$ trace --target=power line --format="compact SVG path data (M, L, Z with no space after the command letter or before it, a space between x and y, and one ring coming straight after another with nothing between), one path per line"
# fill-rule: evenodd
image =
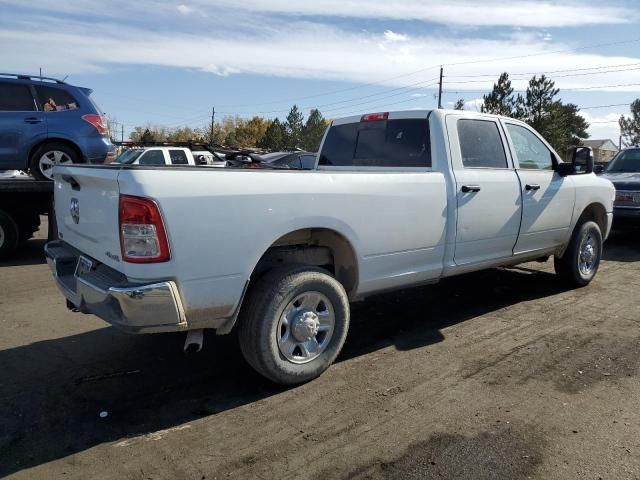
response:
M635 71L640 70L640 65L639 67L626 69L610 70L596 72L578 73L569 74L563 75L554 75L553 79L557 78L561 78L581 76L597 75L601 74L622 72ZM455 80L451 81L447 81L447 83L452 84L475 84L485 82L493 82L493 80L485 79L487 80L473 80L457 81ZM515 75L523 76L528 75L544 75L550 72L537 72L539 73L525 74L519 74L509 75L509 80L524 80L527 78L514 78ZM446 77L449 78L457 78L455 77Z
M530 75L549 74L556 73L577 72L581 72L587 70L598 70L602 69L624 67L631 66L640 65L640 62L629 63L612 65L605 65L597 67L587 67L575 69L550 70L542 72L520 72L509 74L510 76L515 75ZM451 76L457 78L466 78L489 77L496 78L494 77L499 77L501 73L495 74L486 74L464 75L457 75Z
M412 76L416 74L441 67L456 66L500 61L535 57L582 50L640 42L640 38L597 44L593 44L580 47L576 47L547 52L540 52L526 55L522 55L507 57L497 57L486 59L470 61L451 63L439 65L433 65L410 72L389 77L384 78L380 80L342 89L325 92L307 96L276 100L274 101L241 105L235 107L263 105L291 102L296 103L296 100L302 100L341 93L371 86L383 84L396 79ZM228 107L232 105L222 105L222 107Z
M542 52L530 54L507 57L487 59L478 60L444 64L442 66L454 66L484 63L489 63L495 61L511 60L516 59L529 58L538 56L553 55L553 54L584 50L592 48L598 48L640 42L640 38L631 39L622 41L598 44L594 44L585 46L546 52Z

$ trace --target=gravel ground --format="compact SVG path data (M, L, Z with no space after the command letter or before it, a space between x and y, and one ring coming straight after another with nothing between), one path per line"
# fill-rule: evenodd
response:
M557 282L550 262L482 272L445 280L438 285L379 296L353 306L351 332L339 361L318 380L293 388L276 387L254 373L242 360L234 337L206 336L203 352L183 355L181 335L127 336L92 316L72 313L66 309L41 255L42 239L29 240L15 259L0 266L0 477L35 479L68 478L203 479L246 478L271 479L428 479L432 478L479 479L635 479L640 478L640 249L636 232L616 233L605 246L605 260L595 281L587 288L569 291Z

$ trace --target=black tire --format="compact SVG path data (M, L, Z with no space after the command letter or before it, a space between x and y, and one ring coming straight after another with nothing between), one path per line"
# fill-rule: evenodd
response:
M64 153L71 161L71 163L80 163L82 159L75 150L67 144L56 142L50 142L42 145L34 151L29 160L29 170L32 176L40 180L50 181L52 179L48 177L46 172L42 170L40 163L40 159L45 155L51 152L55 152L56 151Z
M285 266L270 271L257 281L250 289L243 305L239 321L238 336L242 353L249 364L259 373L274 382L289 385L302 383L318 377L332 364L342 349L348 332L350 315L348 297L342 285L325 270L307 266ZM278 335L282 336L282 328L281 321L287 308L305 292L312 294L319 293L329 301L330 305L324 308L332 309L334 321L333 332L326 341L326 346L319 355L305 363L296 363L284 356L280 349ZM289 335L293 337L292 344L296 341L293 331L294 322L292 320Z
M9 257L15 250L18 244L20 236L19 233L19 228L13 218L4 211L0 210L0 259Z
M601 231L597 223L590 221L586 221L576 227L569 244L562 258L554 257L554 265L556 274L561 278L563 282L575 287L582 287L588 285L595 276L597 272L602 255L603 243ZM580 268L581 260L581 246L589 237L592 239L593 251L593 261L590 263L591 267L586 271Z

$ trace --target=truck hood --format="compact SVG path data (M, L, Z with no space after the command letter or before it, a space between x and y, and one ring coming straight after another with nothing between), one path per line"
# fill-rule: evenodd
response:
M614 185L617 190L640 190L640 173L634 172L606 172L601 175L601 177L611 181Z

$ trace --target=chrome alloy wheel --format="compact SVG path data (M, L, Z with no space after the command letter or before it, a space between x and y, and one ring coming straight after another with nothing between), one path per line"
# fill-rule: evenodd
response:
M38 164L41 173L48 179L52 179L53 174L52 170L55 165L59 164L63 164L72 163L72 159L64 152L57 150L52 150L43 154L40 158Z
M592 274L597 264L599 254L596 242L594 238L591 234L587 234L583 239L579 248L578 265L579 270L583 275L588 276Z
M293 363L300 364L308 363L322 354L329 344L334 331L335 323L335 312L332 304L326 296L319 292L309 291L296 296L285 308L279 321L276 333L276 338L280 352L285 358Z

